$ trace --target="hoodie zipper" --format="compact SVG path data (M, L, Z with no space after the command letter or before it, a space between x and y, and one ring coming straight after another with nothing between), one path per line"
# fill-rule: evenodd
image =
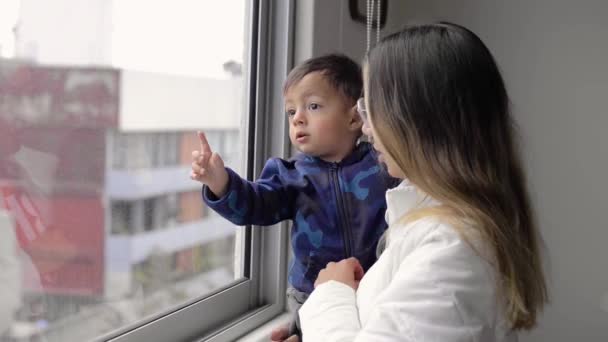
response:
M336 203L338 211L338 216L339 220L338 224L340 227L343 235L344 243L344 248L345 258L352 257L351 239L352 241L351 233L349 227L349 220L347 216L346 208L344 203L344 199L340 188L339 177L338 178L339 167L337 163L332 163L330 169L330 173L334 189L336 199Z

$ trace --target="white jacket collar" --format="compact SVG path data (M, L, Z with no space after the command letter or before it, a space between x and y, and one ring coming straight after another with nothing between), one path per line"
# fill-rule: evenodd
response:
M387 209L385 214L385 218L390 230L390 227L396 226L398 221L403 218L404 215L414 209L439 204L434 199L420 191L416 186L412 184L409 180L405 179L396 187L387 191L386 194ZM401 228L397 230L403 231ZM394 234L389 233L389 236Z
M417 188L406 179L394 188L387 190L386 197L387 209L385 215L386 222L390 226L394 224L407 212L416 207L420 203L421 195Z

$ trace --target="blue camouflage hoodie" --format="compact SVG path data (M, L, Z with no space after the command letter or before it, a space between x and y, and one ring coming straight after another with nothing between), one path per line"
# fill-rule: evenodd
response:
M229 181L227 191L223 197L217 198L207 187L203 187L203 199L208 206L236 225L270 225L289 219L293 221L291 240L294 256L289 273L289 283L298 290L307 293L312 292L314 282L319 272L329 261L336 261L353 256L357 258L366 271L376 260L376 244L387 226L384 217L386 208L385 193L388 188L397 185L399 181L389 176L378 162L369 143L361 142L352 153L340 162L328 162L302 153L288 161L277 158L268 159L258 180L254 182L243 179L228 167Z

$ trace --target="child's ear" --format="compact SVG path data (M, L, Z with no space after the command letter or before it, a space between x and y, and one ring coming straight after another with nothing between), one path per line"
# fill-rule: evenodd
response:
M359 131L362 129L363 123L355 105L350 109L348 113L349 117L349 128L353 131Z

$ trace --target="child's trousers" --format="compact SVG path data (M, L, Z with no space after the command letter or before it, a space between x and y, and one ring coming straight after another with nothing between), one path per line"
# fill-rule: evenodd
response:
M289 336L296 334L302 342L302 338L300 322L298 312L300 308L306 300L308 298L309 294L299 291L293 287L289 287L286 292L287 296L287 306L290 312L292 312L294 316L289 328Z

